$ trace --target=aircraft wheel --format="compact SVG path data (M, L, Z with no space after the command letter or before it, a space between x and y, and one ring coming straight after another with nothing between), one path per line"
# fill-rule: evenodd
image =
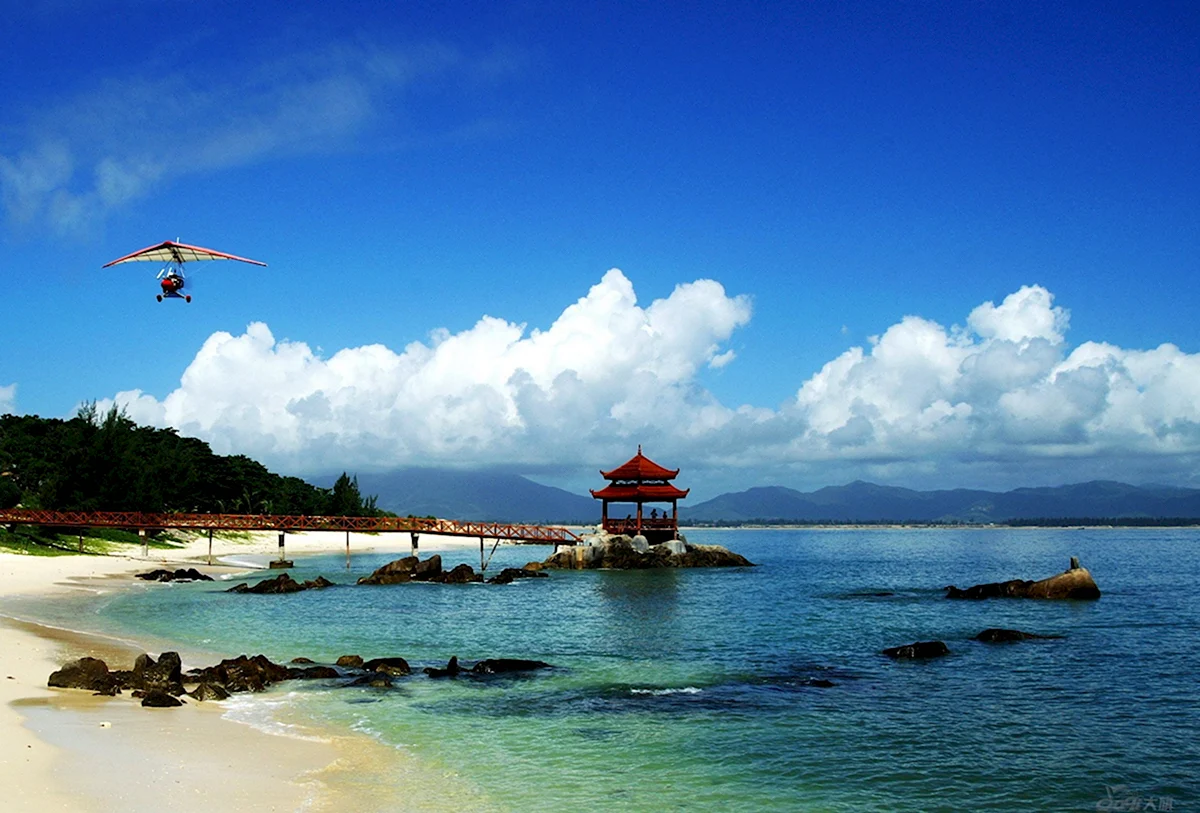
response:
M185 301L186 303L190 303L192 298L191 297L190 295L186 295L185 297Z
M161 294L160 295L156 295L156 300L159 302L161 302L163 298Z

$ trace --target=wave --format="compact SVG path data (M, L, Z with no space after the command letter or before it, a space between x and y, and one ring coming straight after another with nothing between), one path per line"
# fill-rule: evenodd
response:
M689 687L677 688L649 689L643 688L631 688L629 693L637 695L662 696L681 694L700 694L703 690L697 687L687 686Z

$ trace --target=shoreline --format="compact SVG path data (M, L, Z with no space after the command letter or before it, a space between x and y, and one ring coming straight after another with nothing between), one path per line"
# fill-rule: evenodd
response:
M151 549L147 558L125 553L44 557L0 552L0 651L5 652L0 673L0 732L0 779L6 790L6 809L16 811L148 811L166 808L179 811L242 810L331 810L341 807L338 782L362 773L420 773L412 758L360 733L332 734L283 725L278 733L232 718L225 704L188 701L181 709L147 709L127 696L96 697L79 690L47 688L47 677L69 660L85 656L100 657L113 668L127 668L139 653L161 654L141 642L47 624L44 619L15 617L5 599L21 596L42 599L84 590L94 592L128 588L140 584L133 575L160 567L194 567L212 575L266 569L265 563L279 555L275 533L260 533L238 538L214 538L213 565L208 565L208 536L197 536L178 549ZM344 532L315 532L288 536L287 557L337 553L347 549ZM351 534L351 553L410 553L408 536ZM422 555L477 545L477 539L422 535ZM403 809L394 798L372 800L355 794L352 802L357 809Z

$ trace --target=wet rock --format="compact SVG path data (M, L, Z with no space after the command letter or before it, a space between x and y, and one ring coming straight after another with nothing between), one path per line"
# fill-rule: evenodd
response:
M457 656L452 656L445 669L433 667L427 667L422 671L431 678L438 678L455 677L463 671L459 666Z
M804 681L804 685L817 688L830 688L836 686L834 682L827 679L815 678L809 678Z
M367 584L383 585L404 583L415 580L428 580L430 572L441 573L441 560L440 556L436 555L423 562L415 556L409 556L389 563L375 570L371 575L357 579L359 585Z
M260 692L272 684L289 678L288 668L272 662L262 654L251 657L243 655L233 659L226 659L214 666L188 672L189 677L198 682L207 682L220 684L231 692Z
M135 574L137 578L150 581L168 582L175 581L213 581L212 577L206 575L193 568L173 570L158 569L145 573Z
M552 668L551 664L537 660L532 660L500 658L498 659L486 659L478 662L469 670L474 674L480 674L487 675L539 670L539 669Z
M279 594L289 594L311 589L321 589L335 585L321 575L315 580L306 581L302 583L296 582L288 573L283 573L276 577L266 579L252 586L244 582L234 586L226 591L230 593Z
M976 635L973 640L989 643L1001 643L1035 639L1059 639L1065 636L1055 635L1042 635L1009 629L997 628L989 628Z
M151 689L145 693L141 700L142 707L154 707L161 708L182 706L183 702L176 697L161 689Z
M546 578L548 574L540 571L540 564L538 570L532 570L527 567L522 569L514 568L504 568L501 573L491 578L487 579L487 584L509 584L518 579L531 578Z
M353 680L346 684L347 687L356 687L367 686L375 688L389 688L393 686L393 679L390 674L383 672L376 672L363 675Z
M230 694L224 687L218 684L203 682L198 685L194 690L188 693L189 696L200 702L221 701L229 698Z
M305 657L295 657L289 663L297 665L310 665L316 663L312 659Z
M355 655L342 655L336 661L336 666L347 668L363 668L364 664L364 661L361 656Z
M83 689L106 695L114 695L120 691L120 680L109 672L108 666L103 660L90 657L84 657L65 664L49 676L48 683L49 687Z
M1089 571L1078 565L1078 558L1071 557L1071 568L1061 573L1038 581L1012 580L1004 582L980 584L964 589L949 585L946 589L946 597L953 599L1017 598L1091 600L1100 598L1100 591Z
M447 584L456 584L477 583L483 581L483 577L475 572L471 566L466 564L459 564L450 571L440 575L436 580L440 583Z
M183 693L181 663L180 655L175 652L163 652L157 662L148 654L143 653L136 658L129 680L129 687L145 691L162 690L177 696Z
M342 673L333 667L324 665L318 665L309 667L301 668L294 667L288 668L287 679L329 679L342 677Z
M410 674L411 670L407 661L401 657L387 657L368 660L363 664L363 668L369 672L385 672L391 675L398 676L402 676Z
M897 660L930 659L944 656L950 654L950 651L944 642L937 640L933 641L919 642L882 650L882 654Z
M648 569L674 567L716 567L753 566L752 562L724 547L712 545L690 545L679 540L651 546L644 552L640 552L629 537L621 535L600 535L587 538L587 544L564 547L542 562L542 567L548 569Z

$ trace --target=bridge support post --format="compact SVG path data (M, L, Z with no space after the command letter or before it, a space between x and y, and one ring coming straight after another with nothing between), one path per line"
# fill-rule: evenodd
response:
M148 558L148 541L146 529L142 528L137 530L142 549L142 558Z
M274 569L285 569L293 566L293 562L285 558L285 538L286 532L281 530L278 534L278 541L279 559L269 562L269 568Z
M214 532L212 528L208 528L208 564L211 566L213 563L213 555L212 551L213 543L213 538Z
M346 568L348 571L351 567L350 538L350 532L348 529L345 533L346 551Z
M83 554L84 551L84 529L80 528L78 536L78 551Z
M480 569L481 573L486 569L486 565L484 559L484 547L485 541L483 536L480 536L480 561L481 565Z
M410 531L411 545L411 555L416 556L418 555L419 539L418 533L414 531Z

